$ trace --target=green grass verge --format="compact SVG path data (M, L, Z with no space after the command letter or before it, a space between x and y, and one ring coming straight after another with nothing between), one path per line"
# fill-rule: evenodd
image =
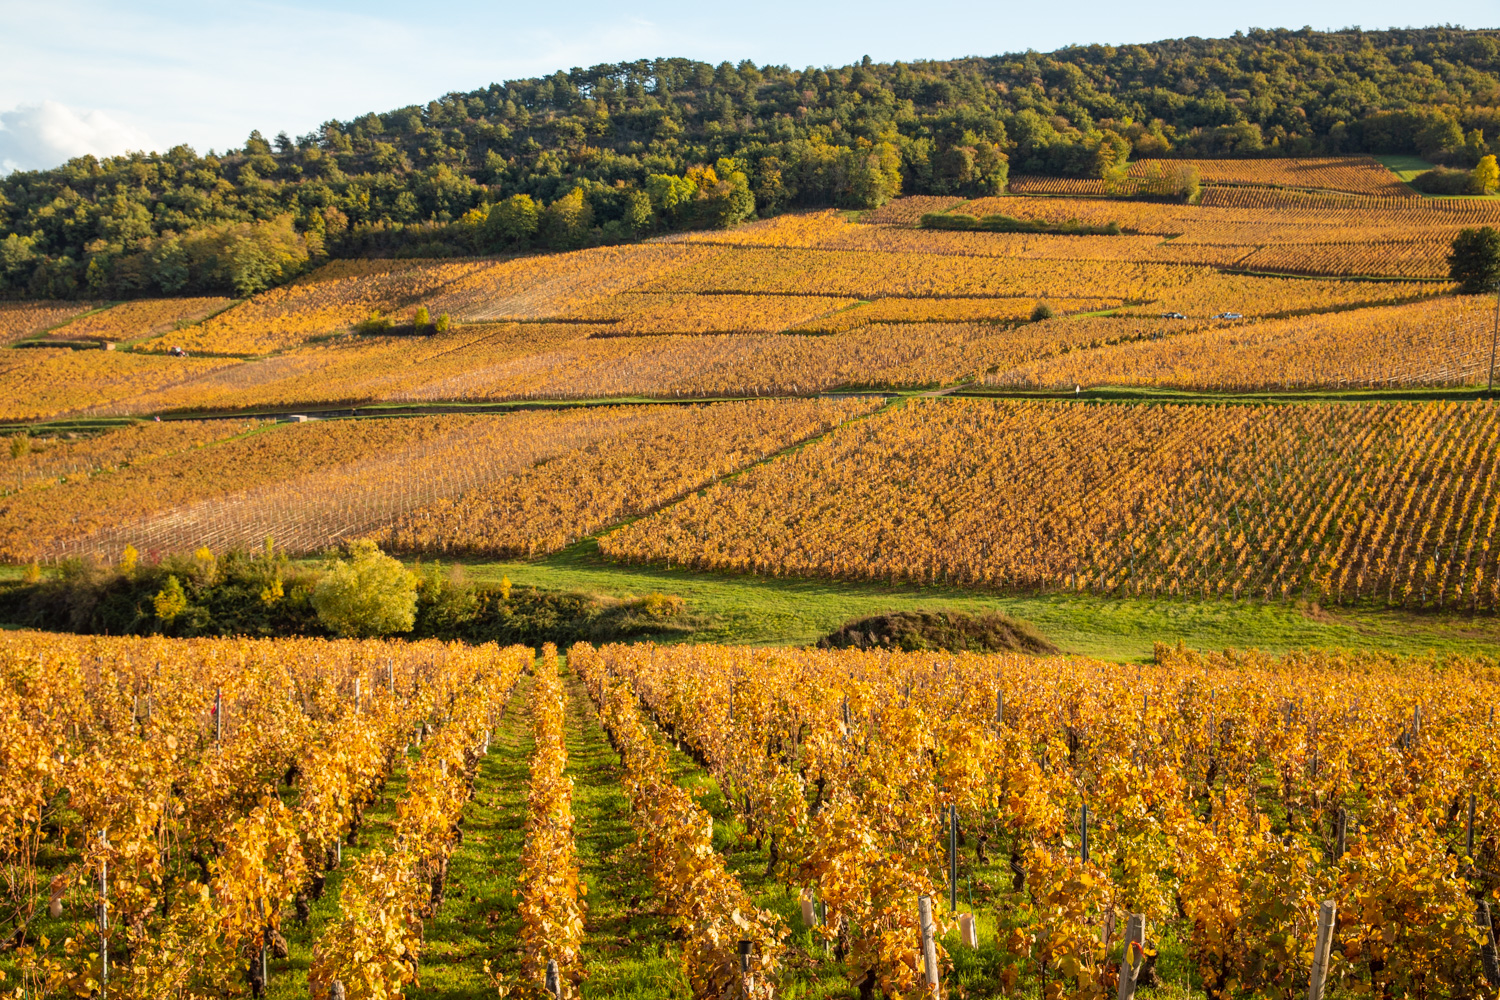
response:
M1434 169L1436 165L1418 156L1412 155L1376 155L1374 159L1394 174L1400 181L1408 183L1419 174Z
M620 596L660 592L681 595L704 621L697 630L672 641L761 645L804 645L850 619L881 612L916 609L974 611L996 610L1032 622L1066 652L1126 661L1148 660L1157 641L1210 649L1254 647L1274 651L1313 647L1360 647L1407 654L1436 652L1500 653L1500 620L1491 616L1433 615L1371 609L1314 611L1277 603L1118 598L1060 594L1027 595L986 593L945 586L924 586L719 574L616 565L601 558L595 542L587 539L555 555L529 562L465 562L471 580L494 585L507 576L514 586L574 590Z

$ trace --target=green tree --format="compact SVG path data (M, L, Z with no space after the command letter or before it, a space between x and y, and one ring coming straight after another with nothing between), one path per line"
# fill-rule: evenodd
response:
M1466 294L1476 294L1494 291L1500 282L1500 229L1488 226L1477 229L1466 228L1454 239L1449 257L1450 278L1460 284L1460 291Z
M175 236L169 236L160 242L150 253L149 263L152 280L162 292L170 295L179 291L188 284L191 276L188 258L180 240Z
M1464 159L1471 165L1477 165L1488 153L1488 147L1484 139L1483 129L1473 129L1465 134L1464 149Z
M1426 156L1432 156L1460 148L1464 145L1464 134L1458 123L1445 115L1438 115L1431 118L1416 134L1415 140L1419 150Z
M1105 130L1100 136L1093 158L1093 169L1097 177L1117 181L1124 176L1131 149L1129 140L1113 131Z
M536 233L540 223L540 213L536 202L527 194L516 194L492 206L485 221L485 240L490 249L500 249L510 246L527 243Z
M685 212L697 194L697 184L693 179L669 174L650 174L646 180L646 190L651 204L658 215L670 219L675 219Z
M37 258L34 248L35 240L31 237L18 235L13 233L0 240L0 290L8 287L23 288Z
M234 238L226 249L227 270L231 286L237 296L248 297L275 284L280 275L281 269L273 249L252 234L245 234Z
M728 228L752 216L755 211L755 200L745 171L735 159L721 158L712 169L703 171L706 183L699 183L698 215L702 223L712 228Z
M654 223L654 217L650 197L643 191L637 189L629 192L625 200L622 217L622 223L627 233L637 235L648 232Z
M548 246L560 250L577 249L587 242L592 223L592 212L582 188L576 188L547 206L543 213L541 229Z
M860 208L875 208L899 195L901 190L900 159L898 151L892 142L883 140L876 144L860 139L855 147L842 151L839 158L839 169L842 179L839 189L839 202L847 207Z
M169 575L165 584L153 599L153 609L157 618L164 622L171 622L184 612L188 605L187 597L176 575Z
M383 553L373 541L363 540L350 544L350 560L337 560L314 587L311 600L322 625L342 636L363 638L410 632L415 622L419 577L405 568L399 561Z
M1497 166L1497 160L1495 155L1491 154L1480 158L1471 173L1471 183L1475 193L1482 194L1487 193L1496 187L1500 180L1500 166Z

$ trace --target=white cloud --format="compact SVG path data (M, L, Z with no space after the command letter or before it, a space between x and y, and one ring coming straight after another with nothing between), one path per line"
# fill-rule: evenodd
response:
M56 166L74 157L90 154L101 157L151 148L152 140L145 132L117 121L101 110L76 110L56 101L45 100L38 104L24 105L0 113L0 170L41 169Z

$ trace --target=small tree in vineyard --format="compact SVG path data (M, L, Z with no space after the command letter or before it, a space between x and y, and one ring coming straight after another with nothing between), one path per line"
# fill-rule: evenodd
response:
M337 560L314 588L311 600L320 620L325 627L345 637L367 638L411 631L415 623L419 577L405 568L399 561L383 553L374 542L366 540L353 543L350 547L350 560Z
M1500 230L1486 226L1478 229L1466 228L1454 238L1449 258L1451 280L1460 283L1460 291L1467 294L1479 294L1495 290L1500 280Z

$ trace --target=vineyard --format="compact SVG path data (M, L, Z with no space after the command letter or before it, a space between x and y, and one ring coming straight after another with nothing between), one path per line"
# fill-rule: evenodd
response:
M1452 997L1487 995L1499 986L1489 909L1497 902L1495 661L1328 653L1200 654L1159 644L1152 663L1128 665L1079 658L709 646L573 646L564 667L556 651L376 641L119 639L9 632L0 639L0 797L7 845L5 990L9 996L426 997L576 997L621 975L622 950L663 958L641 995L708 998L822 995L1078 998L1137 994L1214 998L1305 994ZM484 971L459 980L432 939L474 912ZM631 841L605 860L594 825L615 820L594 795L575 796L579 781L612 783ZM470 818L497 805L525 835L503 850ZM477 868L506 873L515 895L473 878ZM600 764L585 774L569 748Z
M34 301L30 302L0 302L0 343L8 344L30 337L67 322L74 317L99 307L97 302Z
M113 430L79 448L65 443L36 455L33 476L64 466L73 473L0 499L0 553L13 562L93 554L112 561L130 544L143 553L258 547L268 536L289 553L313 552L370 533L405 551L505 554L551 552L594 530L653 509L710 481L873 408L872 401L787 400L679 407L609 407L504 415L325 421L291 424L190 422Z
M1315 975L1353 995L1487 996L1497 985L1487 908L1495 898L1492 769L1494 663L1395 662L1324 655L1218 657L1160 649L1154 666L1127 668L1089 661L870 652L583 646L569 655L598 698L643 710L716 777L743 827L766 845L776 878L801 895L807 921L843 968L849 990L911 998L947 982L944 992L1058 997L1133 996L1136 984L1164 986L1169 945L1176 979L1209 996L1302 995ZM924 946L918 901L932 900L938 942ZM752 954L774 960L776 951L752 925ZM1337 914L1319 947L1319 911L1326 899Z
M13 340L49 327L51 342L128 344L118 351L28 348L0 365L0 418L11 421L452 400L464 402L640 396L671 398L806 394L844 387L918 388L995 376L1008 385L1011 369L1078 365L1070 350L1130 341L1129 334L1027 329L1034 317L1112 314L1148 319L1179 312L1194 322L1167 332L1193 332L1223 313L1246 318L1245 344L1286 343L1289 320L1322 315L1332 327L1308 320L1319 357L1306 373L1290 373L1274 348L1259 362L1255 347L1195 358L1195 385L1225 388L1303 385L1472 383L1476 376L1466 321L1418 342L1419 358L1391 349L1385 308L1446 296L1447 244L1462 227L1500 222L1493 203L1299 189L1243 180L1210 186L1197 206L1053 194L900 199L858 221L830 211L784 215L739 227L551 255L467 260L334 261L291 283L226 307L227 299L141 300L67 319L88 305L14 304L1 314ZM944 211L1123 227L1122 236L919 229L922 214ZM1100 357L1089 379L1153 364L1122 353L1117 362ZM1236 170L1289 170L1301 161L1234 161ZM412 325L423 308L431 322L448 315L445 329ZM1313 164L1307 170L1364 171L1360 164ZM1358 334L1347 339L1321 332L1346 327Z
M313 945L309 981L316 996L391 997L416 978L423 920L441 903L446 864L487 740L530 653L520 649L369 642L76 639L13 632L0 646L3 665L4 830L7 848L5 913L13 929L5 988L25 997L97 993L119 996L262 995L271 958L284 955L292 922L304 925L335 871L341 879L337 913ZM364 816L399 769L405 790L392 846L370 851L344 871L343 847L357 845Z
M1272 159L1234 159L1140 160L1132 163L1128 173L1133 178L1146 177L1159 167L1175 168L1190 164L1205 185L1236 185L1320 189L1383 197L1410 197L1413 191L1398 180L1396 176L1371 157L1329 157L1307 158L1284 157Z
M1124 385L1223 390L1330 387L1459 386L1484 382L1488 375L1495 315L1490 301L1442 298L1415 304L1304 316L1244 325L1227 325L1163 339L1157 338L1101 349L1061 354L984 376L990 385L1058 387Z
M1494 906L1500 906L1500 408L1491 396L1500 306L1477 275L1500 200L1420 196L1372 156L1270 156L1314 144L1278 125L1262 155L1111 163L1119 129L1162 156L1253 146L1243 124L1178 132L1109 118L1067 137L1060 113L1012 146L955 119L899 150L870 130L876 95L956 110L973 102L904 65L899 90L880 89L868 58L825 111L817 88L777 95L776 129L816 129L797 158L686 165L742 128L735 115L713 120L714 142L688 146L671 90L731 107L730 63L690 86L663 60L645 141L612 153L611 95L560 73L506 116L529 151L507 161L510 125L474 163L436 117L500 114L484 96L270 143L212 192L259 191L187 258L182 235L120 215L71 258L34 250L99 207L66 189L42 229L7 241L0 292L81 298L0 301L0 999L175 1000L1409 1000L1500 997ZM1485 186L1484 107L1470 108L1438 162L1481 164L1423 180ZM553 111L565 97L598 112L546 174L532 156L576 125ZM1423 149L1422 100L1393 99L1377 120ZM985 89L986 101L1038 103L1052 76ZM301 256L255 263L270 226ZM1157 93L1186 108L1201 83L1183 76ZM1362 117L1331 148L1372 149ZM308 199L274 222L265 207L295 188ZM68 166L94 191L92 158ZM365 175L363 156L401 166Z
M1372 603L1405 608L1493 611L1500 603L1500 570L1491 544L1500 510L1500 419L1493 404L1324 404L1300 406L1095 405L944 400L914 402L838 429L832 435L600 538L600 549L610 558L712 571L916 582L1095 594Z
M1416 197L1370 158L1192 160L1205 189L1197 203L1122 197L1074 180L1017 177L1013 191L976 198L916 195L868 211L802 210L737 225L554 253L328 261L287 284L247 297L8 303L0 312L7 338L47 337L0 350L0 418L10 439L0 458L0 561L58 575L120 565L127 548L153 566L169 554L273 547L296 559L367 540L405 559L544 562L585 556L626 575L684 570L1020 595L1238 602L1489 615L1500 601L1491 543L1496 427L1475 389L1489 383L1495 305L1447 280L1448 242L1464 227L1500 222L1493 200ZM1017 232L934 227L933 213L1010 217ZM1164 168L1145 162L1131 175L1155 183ZM1309 405L1265 401L1270 392L1310 397Z
M200 297L171 299L145 299L119 303L107 309L74 319L51 331L48 340L121 342L140 339L186 327L230 306L233 300L220 297Z
M101 409L140 395L186 385L210 373L230 368L236 363L230 359L199 357L184 358L112 351L46 347L15 350L0 358L0 420L24 422L44 420L67 414Z

